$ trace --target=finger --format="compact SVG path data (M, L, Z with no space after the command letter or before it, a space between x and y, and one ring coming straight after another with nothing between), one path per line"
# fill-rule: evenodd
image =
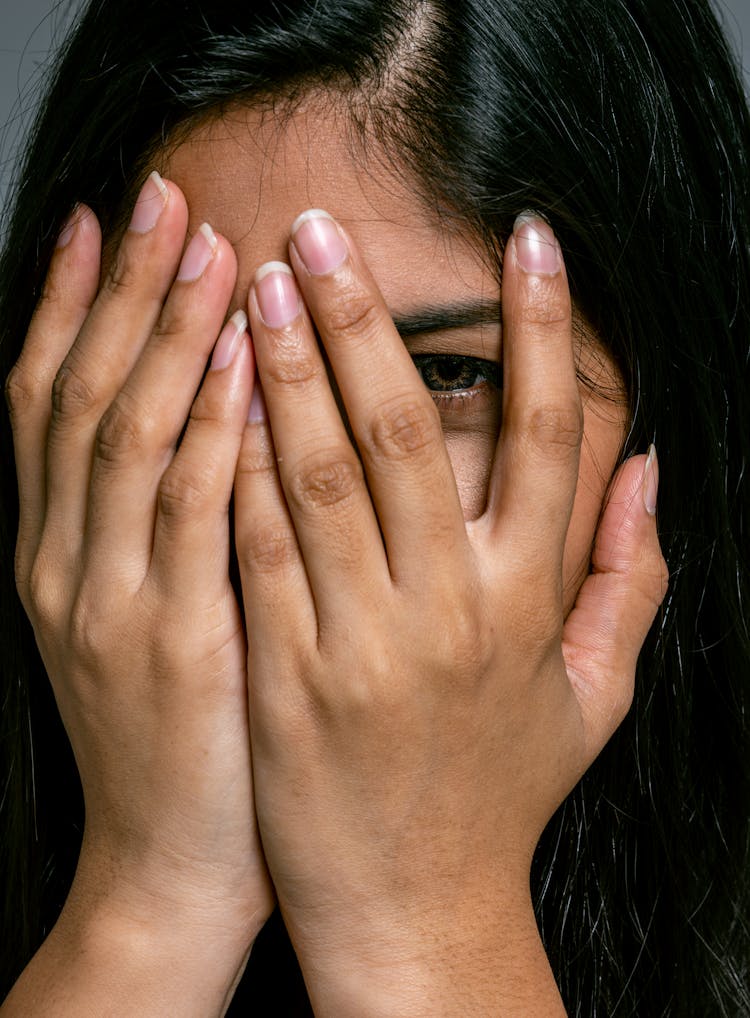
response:
M293 523L285 502L262 390L256 378L248 419L241 446L235 482L235 538L251 661L259 657L273 660L280 650L314 645L317 640L318 628L315 604Z
M153 173L143 186L126 231L89 315L61 365L54 380L47 463L49 539L75 549L85 528L93 442L100 419L122 385L154 327L171 284L183 246L188 212L180 191Z
M100 421L94 444L87 535L88 562L101 558L110 568L115 560L121 569L138 576L150 562L156 510L156 494L162 477L171 460L195 398L211 350L222 327L236 279L237 264L233 249L224 238L217 237L205 223L186 247L177 276L155 328L121 390ZM112 547L112 538L117 535L116 549Z
M557 563L561 572L563 549L575 493L582 428L582 413L573 354L570 295L559 246L550 227L539 219L522 216L516 222L513 236L507 244L503 264L503 376L505 385L502 428L490 482L486 518L495 534L505 533L515 551L529 552L534 561Z
M57 370L74 341L93 304L98 284L101 249L101 234L98 221L89 208L80 205L68 220L60 235L50 266L40 301L34 313L22 352L6 383L6 395L12 423L20 508L18 547L20 572L24 572L39 542L43 526L47 499L45 471L46 447L51 411L52 384Z
M299 216L292 229L290 256L306 302L325 346L362 459L387 551L391 576L397 581L419 587L448 556L453 561L458 549L468 550L463 514L438 414L395 327L374 280L344 231L324 212L314 209Z
M583 584L563 630L563 650L570 679L580 703L591 759L598 753L626 713L632 700L636 663L643 643L666 593L668 573L658 540L655 511L658 482L658 463L653 445L647 457L639 456L627 460L615 475L596 536L592 560L592 571Z
M219 593L226 588L229 564L229 508L239 452L249 408L254 373L253 356L244 312L237 311L222 331L214 349L210 368L192 408L186 432L178 451L162 478L158 492L152 572L160 586L173 597L200 589L207 593L213 588Z
M383 545L359 459L346 432L314 333L291 270L285 264L272 261L258 270L248 303L260 379L267 407L282 486L316 602L319 617L334 616L341 607L350 610L371 597L373 583L390 583Z

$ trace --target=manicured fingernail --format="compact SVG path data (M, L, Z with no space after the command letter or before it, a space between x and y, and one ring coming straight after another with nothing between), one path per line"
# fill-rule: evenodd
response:
M651 444L648 451L647 459L645 464L641 487L643 502L647 512L652 516L656 514L658 485L659 481L659 469L655 446Z
M228 321L220 334L214 349L210 366L212 370L221 370L229 366L232 362L241 345L241 341L247 329L247 317L243 310L237 310Z
M261 316L266 325L274 329L284 328L300 314L301 302L296 283L291 269L283 262L273 261L264 264L256 272L254 284L256 297Z
M347 254L347 245L335 222L327 212L317 209L311 209L301 214L293 223L291 231L294 245L308 271L314 275L322 275L332 271L343 263Z
M203 273L217 251L218 245L217 238L209 224L204 223L193 237L184 253L177 276L178 281L188 282L197 280Z
M552 229L545 221L529 213L523 213L515 220L514 229L517 261L521 268L529 274L548 276L556 275L560 271L561 265L559 246Z
M256 373L252 397L248 413L248 423L262 423L266 421L267 415L264 397L260 383Z
M164 182L158 173L154 171L150 175L143 186L135 205L129 226L131 231L141 234L149 233L156 225L169 198L169 192Z
M79 221L80 207L76 206L64 225L58 237L56 244L56 249L64 249L71 241L78 225Z

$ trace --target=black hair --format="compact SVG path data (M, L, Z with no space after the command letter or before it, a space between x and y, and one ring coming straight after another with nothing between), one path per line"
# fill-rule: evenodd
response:
M188 127L235 104L290 100L321 89L340 97L359 136L377 137L447 224L477 231L497 258L517 212L537 208L548 217L561 241L576 303L616 358L626 382L632 420L622 456L656 441L661 464L660 537L671 574L669 594L641 655L632 712L552 820L537 850L533 872L535 902L542 936L569 1012L575 1016L749 1015L750 1011L750 659L746 458L750 449L750 115L736 68L708 0L198 0L90 0L59 55L19 173L0 266L0 369L5 376L18 355L61 223L78 201L91 205L110 234L160 149ZM74 869L84 820L74 763L31 632L14 591L12 553L18 516L8 415L0 428L4 486L0 521L2 661L0 843L3 889L0 995L8 991L62 908ZM253 1014L310 1014L293 953L277 915L260 936L233 1007L255 999Z

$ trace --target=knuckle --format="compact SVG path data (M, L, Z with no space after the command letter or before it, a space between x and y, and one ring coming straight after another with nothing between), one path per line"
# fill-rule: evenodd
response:
M658 592L659 604L661 604L666 596L670 580L670 573L668 565L664 557L660 551L658 571Z
M288 527L277 524L260 524L246 529L242 534L238 547L238 552L243 562L252 573L275 573L295 562L298 556L296 540Z
M165 308L155 324L148 344L155 349L161 349L172 346L185 338L187 323L181 314L173 308Z
M19 540L16 545L14 556L14 579L17 591L23 605L27 612L31 605L30 576L31 568L28 552L23 543Z
M35 319L42 313L50 312L55 313L64 302L65 292L57 272L50 271L44 281L38 303L35 310Z
M521 422L520 431L532 446L546 452L556 452L564 455L579 449L583 433L583 412L579 401L570 399L567 403L545 404L529 408Z
M73 601L67 628L70 649L74 658L85 663L92 663L101 659L111 647L112 637L111 627L108 621L108 614L101 601L84 590L80 590Z
M21 419L25 414L28 408L37 400L40 387L38 379L26 368L18 362L12 368L6 379L4 389L6 402L12 422Z
M56 622L59 611L57 588L54 578L54 573L46 556L38 554L31 565L28 575L20 570L17 574L19 582L19 591L26 599L23 604L31 613L37 626L42 630L50 629Z
M121 244L118 248L102 283L102 292L103 296L109 297L130 299L134 290L137 286L137 279L132 260L128 253L127 246Z
M301 463L290 478L289 485L289 492L292 502L301 509L327 507L334 506L349 499L362 479L362 468L354 456L329 455L322 457L317 453L312 457Z
M255 430L252 441L244 441L241 448L236 471L238 482L244 479L252 482L256 476L276 472L276 457L271 438L267 429Z
M492 630L488 624L485 614L476 598L468 597L452 602L448 615L450 623L445 632L449 645L450 655L447 659L452 661L451 680L458 679L474 681L483 675L493 655L494 645Z
M346 335L347 337L369 335L379 324L379 309L371 296L366 293L347 293L342 295L326 313L326 332L335 336Z
M97 428L95 446L95 453L98 460L115 466L125 461L129 461L142 455L148 445L149 426L141 414L137 414L118 399L104 414Z
M669 569L663 556L660 551L656 562L646 572L645 580L641 581L643 592L652 610L653 617L657 614L667 594L669 581Z
M190 423L195 423L201 427L205 426L212 428L224 425L232 416L232 408L231 401L227 399L226 391L217 391L208 386L204 386L193 404L190 414Z
M162 479L158 489L157 500L159 514L166 519L181 519L195 514L198 509L205 505L211 487L207 470L201 477L189 476L185 473L173 470L167 472Z
M556 284L556 280L542 280L537 278L534 285L527 291L522 310L523 324L544 330L555 329L560 326L569 326L570 317L569 302L563 299Z
M69 358L61 367L55 377L52 388L52 411L53 419L57 421L75 419L89 415L97 407L97 400L95 392L92 386Z
M440 433L434 408L420 403L405 403L399 400L388 403L379 408L371 423L369 439L369 451L374 457L400 460L419 452L435 447Z
M274 345L273 354L268 360L265 372L269 380L277 384L284 385L304 386L315 380L319 372L319 361L306 350L297 336L281 335Z

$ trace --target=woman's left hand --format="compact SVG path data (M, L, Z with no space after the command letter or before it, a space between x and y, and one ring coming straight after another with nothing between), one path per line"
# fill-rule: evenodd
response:
M631 701L636 658L665 591L666 575L653 516L656 462L633 457L617 473L597 535L592 568L567 619L563 612L563 551L577 482L582 420L572 345L570 299L560 250L547 225L520 220L506 248L503 276L503 421L484 514L466 524L435 409L398 335L372 278L346 235L328 217L302 216L289 248L293 274L279 267L260 270L249 299L251 327L268 416L256 402L246 433L236 482L237 536L249 645L251 723L257 810L267 863L317 1011L320 1015L551 1015L562 1008L534 924L529 888L529 865L542 828L619 724ZM313 321L329 357L361 460L348 436L316 344Z

